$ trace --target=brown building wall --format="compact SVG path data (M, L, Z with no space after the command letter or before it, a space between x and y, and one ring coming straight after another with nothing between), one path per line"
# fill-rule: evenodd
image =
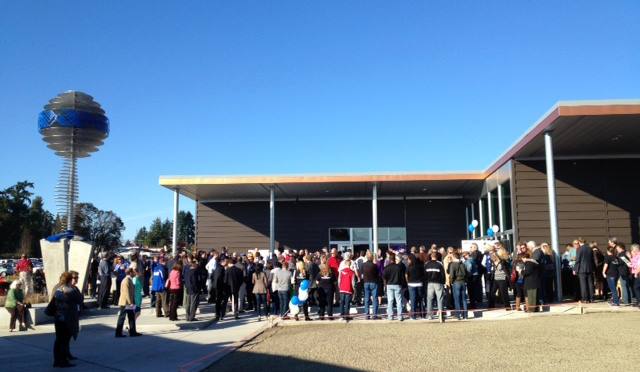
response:
M286 201L280 202L276 202L275 216L276 245L298 249L305 248L315 250L328 245L328 229L332 227L371 227L371 201ZM458 245L465 236L465 224L464 205L462 200L448 199L446 200L379 200L378 205L378 226L383 227L407 227L407 245L427 244L433 242L448 245ZM254 248L266 249L269 244L269 211L267 202L239 202L223 203L198 203L196 216L197 220L197 245L203 249L227 246L233 250L242 251Z
M638 216L640 209L640 197L638 197L638 187L630 176L640 171L640 159L603 159L599 160L564 160L555 162L559 239L562 252L564 245L579 237L597 241L601 247L605 246L609 236L615 236L622 242L638 241ZM530 240L550 242L546 170L544 161L514 161L514 190L518 239L522 241Z

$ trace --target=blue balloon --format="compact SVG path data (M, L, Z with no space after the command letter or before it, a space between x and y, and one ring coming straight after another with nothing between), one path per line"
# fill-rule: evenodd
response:
M489 237L493 237L495 234L495 233L491 227L487 230L487 234Z
M475 229L475 228L471 223L468 227L469 232L473 233Z
M299 296L293 296L291 299L291 304L296 305L300 305L301 303L298 297Z
M300 285L300 289L303 290L308 290L310 284L309 280L303 280Z

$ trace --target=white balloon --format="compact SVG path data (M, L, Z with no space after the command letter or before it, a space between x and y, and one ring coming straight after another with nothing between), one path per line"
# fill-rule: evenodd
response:
M477 227L479 224L478 220L476 220L474 219L471 223L473 227Z
M292 316L296 316L300 311L299 306L294 304L290 303L289 308L291 317Z
M500 227L498 225L494 225L493 224L492 229L494 232L494 233L498 233L500 231Z
M299 290L298 293L298 299L301 301L306 301L308 298L308 290Z

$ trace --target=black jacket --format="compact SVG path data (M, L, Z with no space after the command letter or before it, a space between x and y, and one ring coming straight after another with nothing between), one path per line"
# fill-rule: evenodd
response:
M524 290L534 289L538 289L540 281L539 271L539 264L535 261L530 260L525 262L524 267L523 273L524 281Z
M445 284L445 276L444 267L442 263L438 261L428 261L425 266L426 279L427 283L432 283Z
M191 268L186 271L185 280L184 278L185 284L185 288L188 294L195 294L199 293L199 273L197 267L195 268Z
M591 248L587 245L583 245L576 251L576 259L574 267L574 271L577 273L588 274L593 273L594 269L594 265L593 252Z
M369 282L378 283L379 277L378 267L372 262L367 260L363 265L363 276L364 282Z
M232 266L227 268L225 272L224 282L231 292L231 293L238 294L240 287L243 283L244 279L243 271L236 266Z
M384 268L383 276L386 285L403 285L404 281L404 271L405 273L404 266L401 264L391 263Z
M216 289L216 290L220 291L224 290L225 278L225 269L219 262L212 274L212 278L213 285Z

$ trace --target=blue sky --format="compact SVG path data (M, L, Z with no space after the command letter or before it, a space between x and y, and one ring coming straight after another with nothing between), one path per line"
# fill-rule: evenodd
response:
M194 174L253 174L392 171L483 170L554 103L560 100L640 98L640 2L636 1L481 1L297 1L211 1L189 2L149 1L4 1L0 2L0 77L1 189L24 179L34 182L47 207L53 210L53 190L61 160L45 147L37 131L37 115L49 98L70 88L85 91L103 105L111 121L111 135L99 152L80 162L80 199L117 212L125 221L128 239L156 216L170 217L172 208L172 192L158 186L159 175ZM193 210L193 203L183 197L182 205Z

